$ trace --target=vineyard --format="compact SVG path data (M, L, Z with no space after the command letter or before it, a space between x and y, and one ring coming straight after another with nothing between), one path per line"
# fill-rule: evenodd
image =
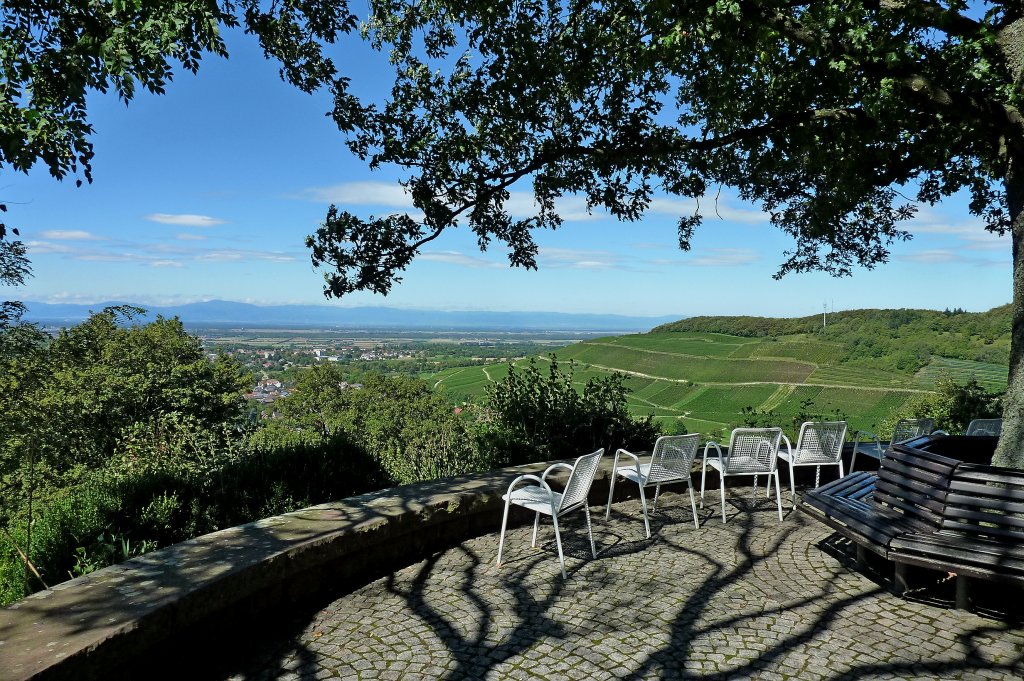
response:
M878 358L852 359L844 344L816 339L805 333L782 337L746 337L696 332L654 332L646 334L599 338L572 345L553 351L560 364L574 363L576 381L581 387L590 378L620 371L630 392L629 405L634 414L660 420L668 433L684 425L688 431L714 436L743 423L745 409L769 414L781 424L803 415L846 418L853 429L875 429L889 413L920 393L932 390L940 377L947 376L960 382L973 378L991 391L1006 390L1007 365L935 356L920 370L903 372L887 368ZM480 401L489 385L507 375L508 362L489 365L447 369L427 376L438 389L446 390L468 401ZM531 360L523 357L513 363L520 366ZM549 360L546 356L533 358L541 364Z

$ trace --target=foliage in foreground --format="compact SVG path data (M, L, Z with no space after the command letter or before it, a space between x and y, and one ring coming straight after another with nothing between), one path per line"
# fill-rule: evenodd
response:
M908 401L902 408L893 411L883 424L880 435L884 438L890 437L897 420L908 418L922 418L927 417L935 419L935 428L951 433L964 433L971 420L978 418L999 418L1002 414L1002 400L1000 396L989 392L976 381L972 379L963 384L959 384L944 376L937 381L935 393L920 396Z
M484 470L492 466L565 456L627 444L648 444L656 433L649 422L632 422L625 408L626 391L620 378L589 382L580 394L573 386L571 370L565 374L554 365L545 379L534 368L499 386L486 410L456 406L420 379L362 373L359 386L337 364L319 364L301 375L292 395L275 403L276 416L255 428L244 425L242 391L251 383L234 361L222 356L209 357L177 320L158 319L146 325L121 325L132 310L106 310L52 339L28 324L0 330L0 422L5 436L0 445L0 604L10 603L34 590L139 554L218 529L384 487Z
M506 378L488 389L486 406L490 420L482 438L491 453L491 463L499 467L535 461L574 457L603 447L612 453L619 447L649 449L660 432L650 417L638 420L629 415L626 399L628 392L621 374L590 378L580 391L574 385L574 368L571 362L567 371L560 369L555 356L551 355L547 374L543 374L533 358L521 371L510 365Z

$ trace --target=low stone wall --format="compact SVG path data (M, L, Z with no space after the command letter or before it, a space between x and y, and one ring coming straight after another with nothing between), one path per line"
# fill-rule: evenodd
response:
M129 678L140 656L187 632L216 621L225 626L278 609L323 590L352 589L471 537L500 530L502 495L515 475L543 471L545 463L383 490L276 516L189 540L55 586L0 611L0 680ZM606 503L611 458L607 455L590 494L593 505ZM636 485L620 485L616 495L636 493ZM510 522L528 519L522 512Z
M549 464L543 463L387 489L305 509L206 535L112 566L33 595L0 611L0 681L134 678L139 672L138 662L143 654L174 655L181 637L207 631L217 641L238 623L273 621L274 612L287 612L292 604L325 592L341 594L474 536L499 532L502 507L501 496L516 475L541 472ZM605 455L591 491L591 506L606 504L612 456ZM635 484L617 485L616 501L638 495ZM532 521L532 516L519 509L509 523ZM718 478L709 469L708 488L717 489ZM823 481L835 478L834 467L823 474ZM799 471L798 480L811 476L813 469ZM699 461L693 479L698 493Z

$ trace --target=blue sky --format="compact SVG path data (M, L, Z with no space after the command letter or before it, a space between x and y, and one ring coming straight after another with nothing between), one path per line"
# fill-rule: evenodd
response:
M127 107L113 96L96 95L90 101L95 143L94 183L76 188L73 181L56 182L43 169L28 176L4 172L0 193L9 207L8 222L21 228L36 275L21 289L0 294L27 300L93 303L115 299L154 305L220 298L264 304L301 303L463 310L532 310L653 315L740 314L781 316L814 314L823 308L904 307L986 309L1010 301L1010 240L987 234L958 197L922 211L907 227L916 238L893 247L891 263L841 280L818 274L791 275L779 282L771 279L791 243L757 208L722 193L716 217L711 209L688 254L677 249L675 220L694 209L686 200L659 196L642 222L629 224L586 212L580 199L563 201L564 228L538 234L540 271L509 269L503 248L480 253L471 234L458 229L431 243L387 298L361 293L328 303L322 296L322 275L312 268L303 240L319 226L329 203L363 215L394 212L410 205L397 182L402 175L393 169L371 172L348 152L327 113L331 104L327 95L306 95L281 82L250 36L229 34L230 60L207 57L198 75L180 74L162 97L142 94ZM382 96L389 77L383 58L358 48L344 48L336 60L361 95ZM531 198L522 192L513 194L514 213L528 212Z

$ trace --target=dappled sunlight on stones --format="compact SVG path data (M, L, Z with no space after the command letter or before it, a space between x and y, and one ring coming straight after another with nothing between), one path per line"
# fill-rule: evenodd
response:
M652 519L652 539L645 539L642 520L635 500L614 505L609 523L594 509L594 532L600 557L591 559L583 516L568 518L562 530L570 579L561 580L551 526L542 523L537 549L530 547L531 525L508 531L506 563L496 568L497 535L479 537L393 573L323 607L298 632L280 641L262 659L238 660L236 679L277 678L430 679L646 679L651 678L750 679L1013 679L1024 675L1024 629L926 603L896 598L875 582L852 570L843 551L827 551L830 530L792 512L779 524L772 504L731 503L730 523L722 525L711 493L695 530L684 496L664 494Z

